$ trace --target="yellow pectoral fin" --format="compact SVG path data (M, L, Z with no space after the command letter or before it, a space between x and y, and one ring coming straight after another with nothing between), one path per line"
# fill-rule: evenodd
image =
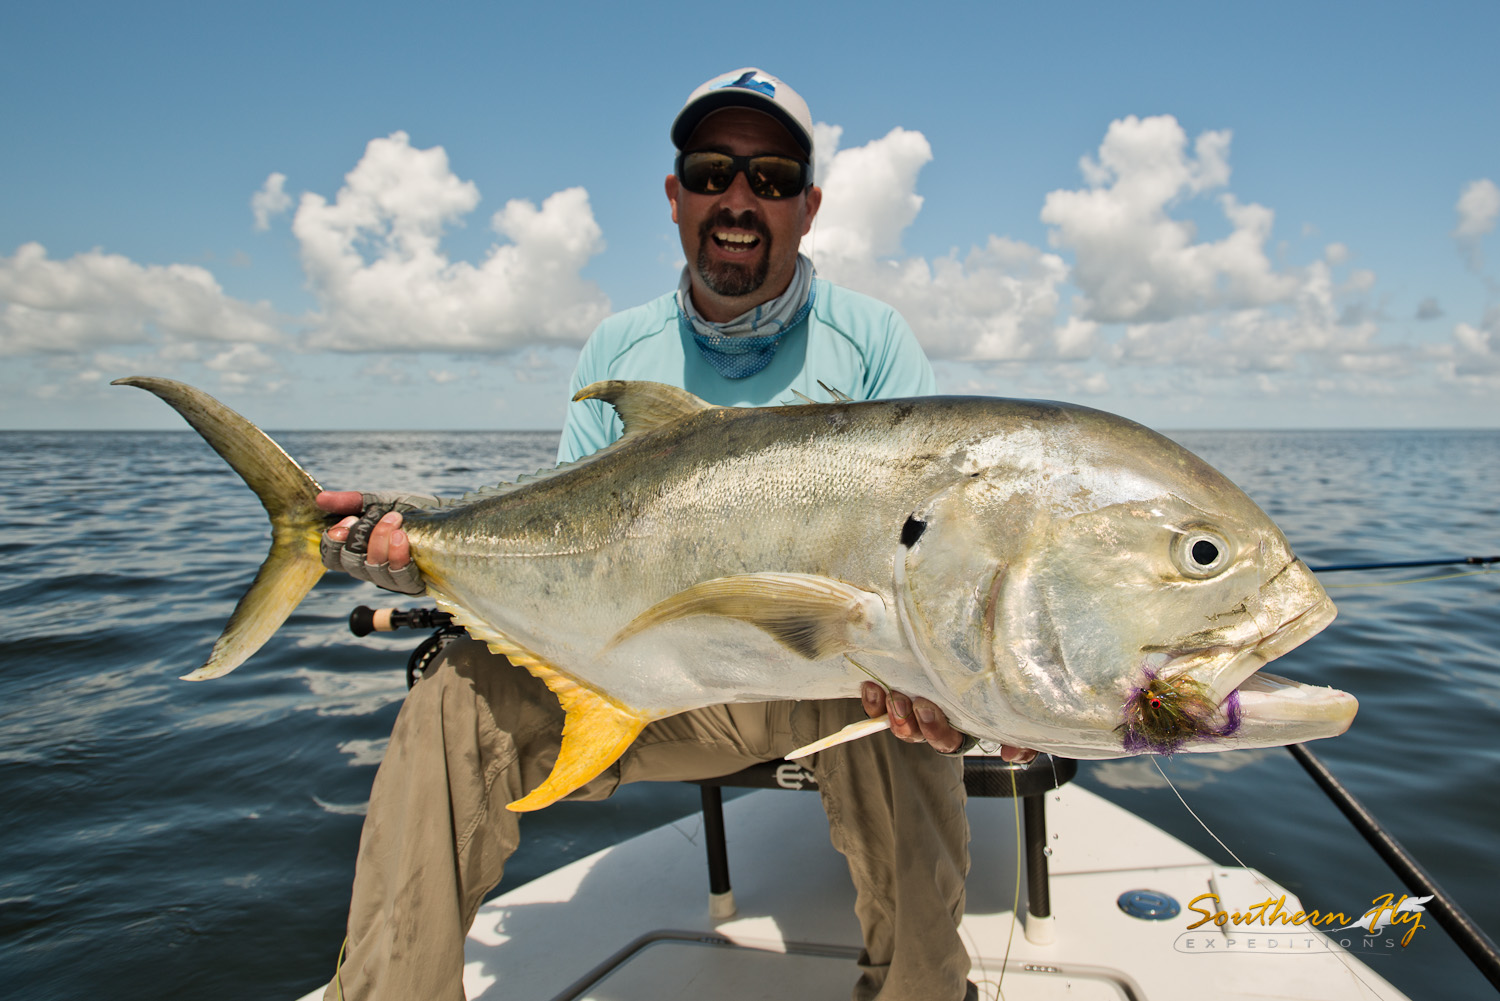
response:
M559 756L549 777L526 796L506 806L510 811L525 812L541 809L566 796L599 775L625 752L649 720L538 662L524 664L529 672L541 680L556 694L566 714Z
M890 721L887 713L882 715L850 724L833 734L797 749L785 755L787 760L796 760L844 743L890 729Z

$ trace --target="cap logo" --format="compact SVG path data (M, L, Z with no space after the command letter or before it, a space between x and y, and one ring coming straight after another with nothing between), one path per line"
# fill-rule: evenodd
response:
M774 100L775 92L775 84L771 80L758 77L756 71L752 70L741 74L738 78L715 85L712 89L721 89L735 87L754 91Z

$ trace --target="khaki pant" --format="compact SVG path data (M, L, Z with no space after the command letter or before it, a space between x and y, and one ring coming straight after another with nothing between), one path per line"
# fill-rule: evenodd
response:
M504 808L544 781L557 757L563 716L555 697L539 682L472 640L455 641L405 700L374 783L358 854L341 979L347 1001L461 1001L464 939L486 894L497 884L519 839L517 815ZM849 862L864 943L854 1001L958 1001L965 996L969 959L956 930L964 909L968 835L961 761L880 733L821 753L811 760L829 820L831 841ZM650 724L616 765L568 798L603 800L622 782L700 778L726 774L785 753L865 716L857 699L714 706ZM325 999L337 1001L332 983Z

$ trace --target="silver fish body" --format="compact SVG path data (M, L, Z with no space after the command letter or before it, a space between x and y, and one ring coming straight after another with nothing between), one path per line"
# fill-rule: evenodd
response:
M1332 621L1334 606L1269 518L1234 484L1171 440L1115 415L1058 403L951 397L747 409L711 407L679 389L644 383L599 383L579 395L611 401L625 418L626 438L596 455L538 478L407 514L404 525L431 595L474 635L542 676L564 702L575 737L549 791L523 808L544 805L610 753L617 756L647 721L713 703L856 696L862 679L936 702L955 726L979 737L1087 759L1154 750L1212 750L1293 743L1343 732L1357 709L1352 696L1255 672ZM174 403L158 380L134 380Z

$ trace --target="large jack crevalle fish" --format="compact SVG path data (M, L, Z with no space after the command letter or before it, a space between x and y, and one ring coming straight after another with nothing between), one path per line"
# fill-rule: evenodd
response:
M607 768L650 721L714 703L854 697L865 679L937 703L953 725L980 738L1081 758L1273 746L1335 735L1348 728L1358 705L1346 692L1295 683L1257 670L1327 626L1335 606L1271 520L1236 486L1188 451L1140 425L1106 413L1058 403L953 397L754 408L714 407L682 390L654 383L600 382L576 397L609 401L624 419L625 437L605 450L558 470L409 513L403 525L431 597L473 636L543 679L567 711L560 759L548 780L511 809L546 807ZM314 505L320 486L259 429L203 392L169 379L118 380L151 391L177 409L257 492L273 520L272 550L204 665L187 678L217 678L254 654L322 575L319 536L332 519ZM874 729L861 723L820 746Z

